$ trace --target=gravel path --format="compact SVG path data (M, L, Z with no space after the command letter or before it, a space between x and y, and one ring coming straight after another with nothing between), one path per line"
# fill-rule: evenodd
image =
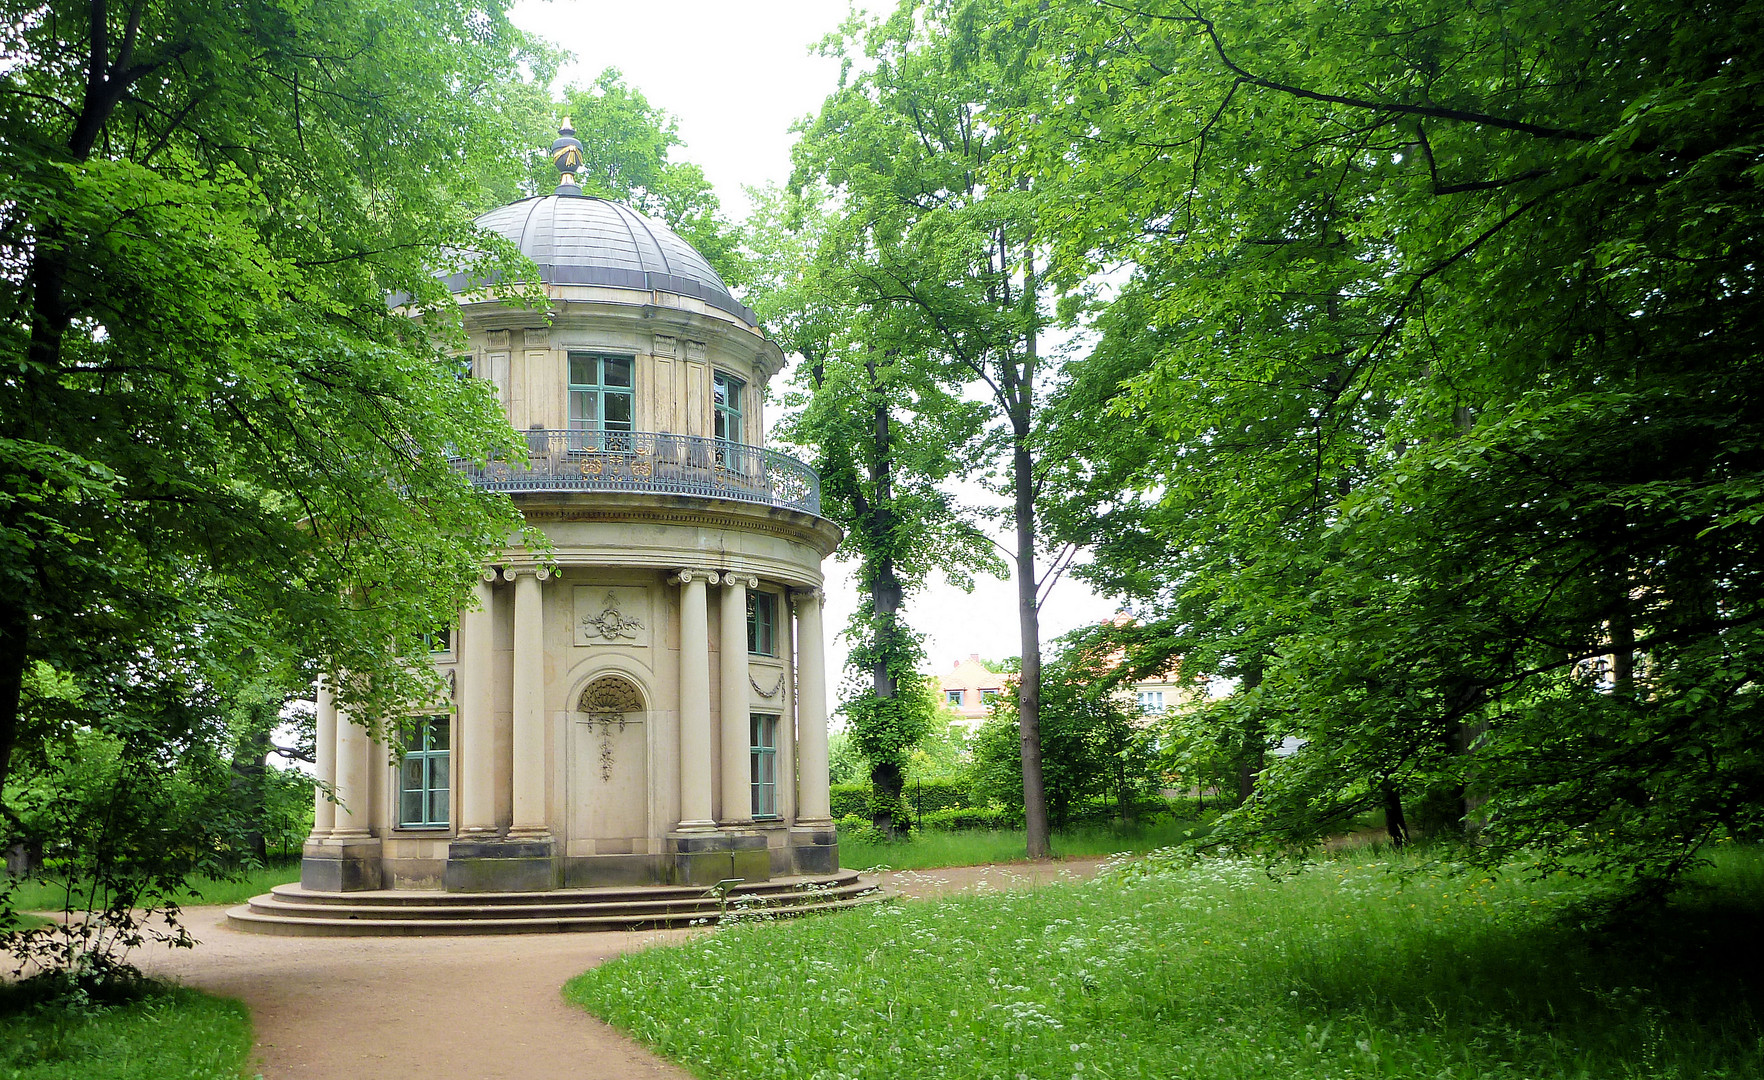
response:
M693 930L412 938L297 938L241 933L225 926L223 907L187 908L187 924L202 944L191 950L143 949L135 958L144 968L209 992L244 1001L251 1009L256 1035L256 1066L267 1080L688 1080L691 1075L562 1000L559 989L569 978L615 955L706 932ZM1092 877L1102 859L1076 859L1054 864L1013 864L884 873L884 886L912 899L966 891L1004 890Z

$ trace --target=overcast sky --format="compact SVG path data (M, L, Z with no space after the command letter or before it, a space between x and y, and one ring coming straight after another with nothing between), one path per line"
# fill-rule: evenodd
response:
M515 23L567 49L576 58L562 73L561 85L591 82L606 66L617 67L651 102L676 118L686 158L703 168L731 219L740 220L749 210L743 189L788 179L793 122L816 111L837 82L838 63L813 54L813 45L844 21L850 6L843 0L674 0L666 4L613 3L602 0L526 0L512 9ZM909 602L908 621L927 636L928 667L941 674L970 653L996 659L1019 653L1015 589L1009 580L983 580L973 594L963 594L939 581ZM1115 607L1070 579L1057 585L1043 611L1043 640L1110 616ZM829 676L835 692L847 649L835 637L858 603L850 566L831 559L825 567L828 577ZM534 138L548 143L553 134L540 131Z

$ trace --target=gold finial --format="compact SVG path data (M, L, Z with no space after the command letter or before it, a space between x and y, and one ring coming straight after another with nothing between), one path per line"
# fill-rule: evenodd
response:
M559 136L550 147L551 160L560 174L560 182L557 194L582 194L574 176L584 165L583 146L574 136L574 130L567 115L559 131Z

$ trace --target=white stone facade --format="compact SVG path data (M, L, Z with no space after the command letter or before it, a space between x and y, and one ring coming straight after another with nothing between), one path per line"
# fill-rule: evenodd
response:
M475 295L462 295L474 377L493 382L514 428L553 433L545 477L492 475L552 545L548 554L512 546L489 563L437 662L454 688L443 747L423 760L432 807L445 807L445 820L409 824L406 763L337 711L321 685L318 700L318 767L339 801L319 798L302 881L309 889L441 888L469 891L522 891L597 885L692 883L833 871L838 862L828 810L826 686L821 611L821 562L841 540L839 531L800 496L770 498L768 480L732 475L732 497L714 486L736 469L733 444L760 445L764 386L783 364L778 348L738 315L687 296L602 286L550 285L552 320ZM569 391L572 353L630 361L631 431L679 438L644 458L622 434L575 436ZM719 373L745 388L738 416L726 411L720 442L712 386ZM682 474L711 479L679 490L642 490L669 470L672 453ZM589 491L572 477L600 478L605 470L636 478Z

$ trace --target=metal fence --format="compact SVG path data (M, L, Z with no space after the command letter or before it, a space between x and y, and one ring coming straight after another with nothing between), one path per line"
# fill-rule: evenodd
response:
M524 463L494 461L481 465L460 461L460 466L479 486L506 491L642 491L739 500L795 509L820 515L819 479L813 469L796 459L767 449L710 438L645 432L534 429L525 433L529 459Z

